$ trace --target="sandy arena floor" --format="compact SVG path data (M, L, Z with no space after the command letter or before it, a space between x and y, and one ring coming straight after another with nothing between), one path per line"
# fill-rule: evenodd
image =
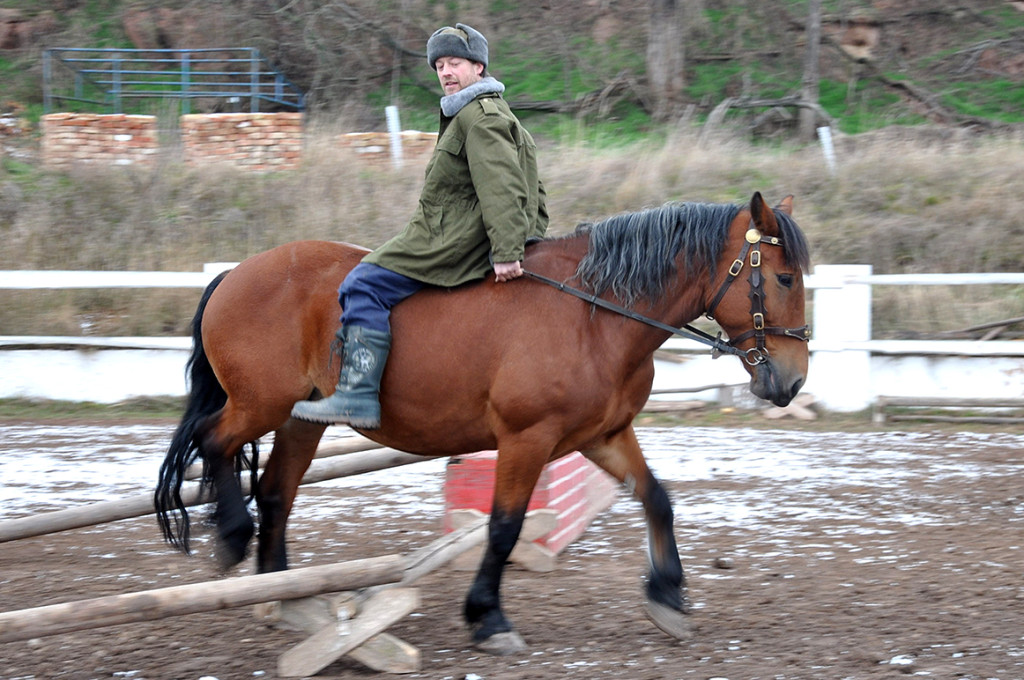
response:
M624 495L560 556L558 570L541 575L510 567L504 583L504 607L531 648L522 656L493 659L470 648L461 620L461 603L473 574L443 569L421 580L421 609L389 631L421 649L424 669L408 677L486 680L541 678L719 679L962 678L1013 680L1024 678L1024 434L915 432L859 433L703 428L641 429L641 441L675 501L677 536L695 607L692 639L680 643L665 636L643 617L641 585L646 559L640 507ZM304 635L268 628L244 608L0 644L0 678L241 680L276 678L276 658ZM0 520L151 491L173 424L102 426L0 423ZM152 516L8 543L0 547L0 610L15 609L218 578L205 539L190 559L164 545ZM293 567L414 550L437 537L441 521L444 461L434 461L306 488L290 526ZM341 660L317 677L358 678L380 677L352 660Z

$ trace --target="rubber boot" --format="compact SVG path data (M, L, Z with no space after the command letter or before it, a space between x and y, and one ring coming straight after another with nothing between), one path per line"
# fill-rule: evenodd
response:
M343 326L337 333L341 346L342 365L338 384L334 393L326 398L314 401L300 401L294 405L291 415L297 419L326 424L344 424L363 429L376 429L380 427L379 387L391 344L391 333L355 326Z

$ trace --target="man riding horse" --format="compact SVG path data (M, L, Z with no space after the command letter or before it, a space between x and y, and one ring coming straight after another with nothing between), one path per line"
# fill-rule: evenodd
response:
M486 277L492 270L498 283L519 278L526 240L545 235L548 223L544 186L538 176L535 142L501 96L505 86L488 74L488 44L485 36L471 27L460 23L437 30L427 42L427 59L442 87L438 141L426 170L425 182L416 211L404 230L369 255L346 276L338 292L342 313L335 349L343 359L336 391L325 399L297 402L291 415L306 421L374 429L380 426L379 387L391 345L390 308L425 286L452 287Z

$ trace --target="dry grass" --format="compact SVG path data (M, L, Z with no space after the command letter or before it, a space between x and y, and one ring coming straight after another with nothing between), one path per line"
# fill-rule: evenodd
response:
M662 142L609 150L569 144L543 145L541 160L554 233L568 232L580 222L676 200L747 201L756 189L773 201L794 193L797 219L810 238L814 263L866 263L878 273L995 271L1019 271L1024 260L1024 213L1018 187L1024 172L1024 142L1014 138L953 138L928 131L891 129L867 136L837 140L838 172L831 177L818 147L761 148L730 138L700 144L695 134L684 130ZM398 170L370 166L338 151L331 141L337 126L315 126L302 169L260 176L224 167L187 168L170 160L150 169L82 168L66 173L13 173L0 164L0 269L160 270L193 272L209 261L235 261L287 241L302 239L345 240L374 248L400 229L415 207L424 168L417 165ZM4 334L184 334L199 291L4 292L0 323ZM964 288L876 289L876 331L934 331L1024 315L1024 295L1007 287L968 291L982 303L964 306Z

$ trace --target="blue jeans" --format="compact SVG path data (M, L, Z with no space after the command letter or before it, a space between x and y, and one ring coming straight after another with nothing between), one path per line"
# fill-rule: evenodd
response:
M360 263L347 275L339 288L338 295L342 310L341 325L359 326L386 333L390 333L389 315L392 307L427 285L424 283L373 264Z

